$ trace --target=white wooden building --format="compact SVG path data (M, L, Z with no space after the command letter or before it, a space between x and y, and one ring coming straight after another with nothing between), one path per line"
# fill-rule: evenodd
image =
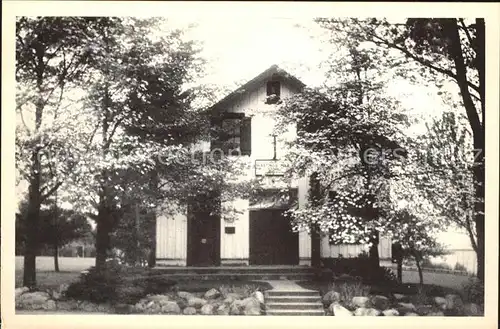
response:
M283 207L249 200L234 200L233 205L241 210L237 220L229 222L219 218L208 220L191 220L187 213L178 213L174 217L158 214L156 226L156 265L201 266L213 266L234 264L259 265L311 265L311 236L306 232L292 232L289 221L282 215ZM268 175L270 193L284 184L279 177L270 175L269 164L278 163L284 152L281 138L294 138L294 127L284 136L272 136L273 126L272 115L276 108L276 104L269 104L269 96L274 94L284 99L300 91L305 86L302 82L274 65L220 101L213 109L227 113L226 119L241 123L230 137L234 140L235 146L240 148L242 161L248 161L249 167L248 175ZM331 245L326 237L321 240L321 258L349 257L355 257L367 248L361 245ZM307 201L308 178L304 177L286 183L295 196L299 207L304 206ZM381 259L391 258L391 244L389 239L380 238L379 255Z

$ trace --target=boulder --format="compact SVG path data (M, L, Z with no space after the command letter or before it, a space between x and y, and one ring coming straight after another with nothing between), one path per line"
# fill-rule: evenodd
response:
M398 303L397 307L399 312L402 313L412 312L416 312L416 307L411 303L404 303L400 302L402 303Z
M439 311L435 311L437 312L430 312L427 314L425 315L428 316L445 316L443 312Z
M379 316L382 314L381 311L378 310L373 308L367 308L359 307L361 308L357 308L354 313L355 316Z
M236 300L232 302L229 309L229 314L232 315L239 315L243 314L243 311L245 307L242 300Z
M416 313L412 312L409 312L404 315L406 316L420 316Z
M418 313L420 315L426 315L434 310L432 305L418 305L416 308L416 313Z
M74 300L67 300L63 301L58 301L57 304L57 309L60 310L67 311L76 310L78 307L78 303Z
M390 304L390 302L388 298L384 296L380 295L375 295L377 296L372 296L370 299L371 304L377 309L382 310L384 310L388 308Z
M407 296L403 294L395 293L393 295L395 300L399 301L403 301L403 300L407 299Z
M446 305L446 299L443 297L434 297L434 302L437 306L442 307L442 305Z
M42 309L46 302L50 299L50 295L45 292L36 291L34 292L27 292L19 296L16 301L16 305L23 309L33 310L37 310Z
M161 313L164 314L180 314L181 312L181 310L177 303L173 301L161 301Z
M231 296L226 297L223 301L223 304L230 305L236 300L238 300Z
M213 315L213 309L214 309L213 305L209 304L206 304L201 307L200 312L203 315Z
M244 296L238 293L232 292L230 293L228 293L223 296L226 298L231 298L234 302L234 300L243 299L244 297Z
M464 305L464 315L469 316L483 316L483 313L479 305L478 305L474 303L468 303Z
M197 310L206 304L207 304L207 301L204 299L196 297L192 297L187 300L187 301L188 306L195 307Z
M47 302L43 305L43 309L51 311L56 310L57 308L56 302L53 300L47 300Z
M216 314L219 315L229 315L229 308L227 304L224 304L220 305L217 309Z
M69 284L65 283L61 284L58 288L58 292L61 294L65 294L65 293L68 289L69 288Z
M187 307L183 310L183 314L186 315L196 315L197 312L195 308L193 307Z
M111 313L112 309L111 305L107 303L97 304L97 311L100 312L107 313Z
M160 314L162 309L162 308L159 304L152 302L151 303L146 305L145 312L145 313L150 314Z
M161 295L160 294L156 295L151 295L146 297L147 300L156 302L161 303L167 302L171 300L170 299L169 296L165 295Z
M352 312L349 311L349 310L342 306L338 303L332 303L330 306L330 312L335 316L353 316Z
M330 306L332 303L341 301L340 300L340 293L332 290L330 291L329 291L323 296L322 301L325 306Z
M21 288L16 288L15 291L15 297L16 299L23 294L29 291L29 288L27 287L19 287Z
M382 312L384 316L399 316L399 312L395 309L388 309Z
M245 298L242 302L243 306L243 313L246 315L260 315L261 311L261 303L256 298L252 297L247 297L249 298Z
M177 301L177 303L181 309L185 309L187 306L187 302L186 300L182 298L178 298Z
M359 296L355 296L357 297L353 297L352 302L355 306L360 307L368 308L372 306L371 302L369 297Z
M78 305L78 309L84 312L88 312L90 313L97 312L98 307L97 306L97 305L88 301L83 301Z
M186 299L186 300L191 298L195 296L191 293L184 291L178 291L177 294L178 297Z
M265 303L264 294L260 291L255 291L252 295L252 297L258 300L259 302L259 303L263 304Z
M464 304L460 296L459 296L455 294L449 294L445 296L446 302L446 309L448 310L452 310L460 314L464 312Z
M217 289L212 288L205 293L204 298L207 299L213 299L217 298L222 295L221 294Z

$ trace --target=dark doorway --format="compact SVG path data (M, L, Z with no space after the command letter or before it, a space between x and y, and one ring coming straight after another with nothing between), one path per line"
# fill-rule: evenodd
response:
M213 210L213 208L190 205L188 212L188 219L187 260L187 266L216 266L220 265L220 218ZM205 199L204 205L210 205L210 199Z
M299 261L298 233L293 232L289 219L285 217L283 209L260 209L250 211L250 231L249 262L253 265L297 265Z

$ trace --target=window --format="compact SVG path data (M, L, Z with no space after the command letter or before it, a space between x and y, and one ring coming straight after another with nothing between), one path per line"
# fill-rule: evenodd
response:
M212 143L212 150L217 148L223 151L225 155L251 155L251 117L246 117L241 113L226 113L220 120L218 124L218 132Z
M279 81L269 81L267 84L267 96L274 95L280 97L280 92L281 90Z

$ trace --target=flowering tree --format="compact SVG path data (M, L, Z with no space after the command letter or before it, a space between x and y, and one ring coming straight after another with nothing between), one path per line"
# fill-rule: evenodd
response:
M79 134L77 113L66 110L75 102L67 91L80 86L85 77L91 54L87 45L90 36L86 33L88 25L94 20L87 18L51 17L35 18L19 17L16 23L16 141L16 157L17 181L27 181L28 189L26 220L27 225L23 283L24 286L32 287L36 285L35 261L38 245L40 208L43 202L53 195L61 186L74 167L73 161L61 161L52 155L63 149L72 157L85 149L85 143L75 143L76 138Z
M437 94L447 100L453 100L457 108L462 108L471 132L473 146L469 151L475 159L472 167L473 179L469 181L474 191L474 204L472 209L477 238L476 245L478 264L477 276L482 280L484 279L484 206L485 181L484 176L485 134L485 19L477 18L472 20L459 18L410 18L403 22L396 22L383 19L368 18L343 20L331 19L318 19L319 23L332 31L346 34L347 38L369 43L389 52L401 55L401 57L391 63L396 68L400 76L418 83L425 83L439 88Z
M377 202L387 181L395 177L394 164L406 156L404 130L408 124L408 118L397 102L384 92L384 82L379 78L384 74L376 64L384 57L374 49L365 47L357 42L346 41L342 35L335 35L333 42L342 45L340 49L346 52L344 56L340 55L327 63L331 69L329 73L330 79L321 90L307 89L285 101L280 108L278 129L290 124L297 124L297 139L291 144L287 161L290 175L302 175L312 173L318 183L316 188L311 190L313 200L304 208L291 211L292 218L297 228L318 230L329 235L334 242L345 243L365 243L370 245L370 255L374 265L378 267L378 232L384 229L380 223Z

